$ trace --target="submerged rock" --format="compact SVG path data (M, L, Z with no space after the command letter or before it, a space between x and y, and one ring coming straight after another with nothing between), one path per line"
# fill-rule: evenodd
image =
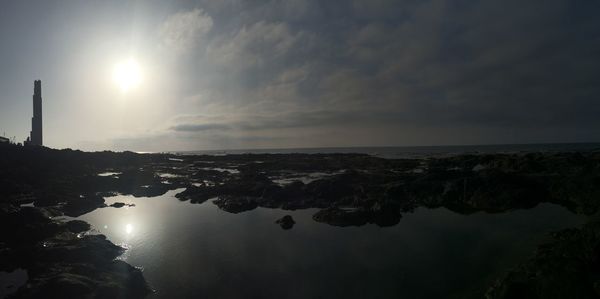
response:
M284 230L288 230L292 228L296 222L293 220L292 216L288 215L286 215L281 218L277 220L276 219L276 223L280 225Z
M116 202L112 204L111 203L110 207L119 208L126 206L129 207L133 207L136 205L134 204L128 204L121 202Z

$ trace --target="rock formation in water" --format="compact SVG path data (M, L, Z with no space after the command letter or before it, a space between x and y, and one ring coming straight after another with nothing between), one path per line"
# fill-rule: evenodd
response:
M294 225L296 223L290 215L286 215L281 218L275 221L277 222L274 222L280 225L282 229L287 230L291 229Z

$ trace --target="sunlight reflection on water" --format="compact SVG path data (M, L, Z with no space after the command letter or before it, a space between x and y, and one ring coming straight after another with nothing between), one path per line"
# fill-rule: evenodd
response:
M481 289L515 263L528 257L548 231L577 225L583 220L557 205L543 204L533 209L501 214L476 213L471 215L460 215L443 208L435 209L418 208L414 213L405 214L399 224L393 227L381 228L374 225L341 228L315 222L311 218L317 209L289 211L261 208L238 214L231 214L218 209L210 200L202 204L192 204L178 200L173 196L184 189L179 189L154 198L136 198L122 195L106 198L107 205L116 202L135 203L135 208L101 208L80 217L115 243L128 249L120 258L135 266L144 268L144 275L156 292L152 297L166 298L179 297L243 297L251 294L257 297L270 297L279 296L288 298L339 297L361 298L370 297L433 297L452 294L465 289ZM283 231L274 221L286 214L292 215L297 223L290 231Z

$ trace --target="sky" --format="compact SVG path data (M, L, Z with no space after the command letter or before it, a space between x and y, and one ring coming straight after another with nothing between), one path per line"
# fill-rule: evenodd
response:
M321 1L312 0L128 1L23 1L1 1L0 20L0 133L23 142L31 128L33 80L42 79L44 142L48 147L93 150L173 151L184 150L320 147L442 145L563 142L600 142L600 1L587 0L478 1L472 0L389 0ZM139 70L139 84L124 91L114 77L115 67L126 61L134 61Z

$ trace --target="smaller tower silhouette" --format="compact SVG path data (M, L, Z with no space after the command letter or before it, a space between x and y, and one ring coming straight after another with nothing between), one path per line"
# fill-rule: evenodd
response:
M33 106L32 129L30 133L30 140L29 144L34 145L41 146L43 145L42 124L42 97L41 80L35 80L34 83Z

